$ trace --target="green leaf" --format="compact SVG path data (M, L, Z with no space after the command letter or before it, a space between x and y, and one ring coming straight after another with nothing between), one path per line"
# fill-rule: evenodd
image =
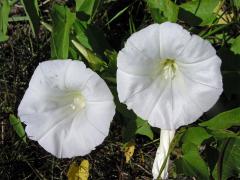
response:
M240 8L240 1L238 0L233 0L234 6L238 8Z
M129 123L131 122L135 122L135 120L137 117L135 113L131 110L129 110L125 104L121 103L120 102L118 96L117 87L116 89L115 87L111 89L112 93L114 97L114 101L116 105L116 111L120 114L118 115L122 116L120 123L124 126L125 126ZM136 123L132 123L135 124L136 126Z
M74 40L70 41L72 42L74 46L75 46L88 62L91 68L96 71L100 71L104 70L107 66L106 62L103 61L96 55L90 50L86 48L82 45L76 41Z
M73 47L75 46L70 44L69 49L69 58L71 59L75 59L75 60L79 58L79 54L75 47Z
M147 121L141 119L141 118L138 117L134 119L130 118L127 123L123 129L123 137L124 141L128 142L129 141L133 138L134 138L136 134L138 134L143 135L149 137L152 141L153 139L153 133L150 126Z
M233 54L240 54L240 35L236 37L233 42L231 47L231 51L235 53Z
M9 16L8 22L15 22L28 21L29 19L29 17L27 16L11 16L10 18Z
M136 127L136 119L130 118L125 117L123 120L123 124L122 133L123 142L127 142L130 141L135 138L135 132L137 128ZM124 110L126 109L122 109L120 110ZM127 123L126 121L127 119ZM133 115L134 117L134 114Z
M110 23L123 14L130 6L128 6L126 7L120 11L113 17L104 25L106 25L110 24Z
M148 137L152 140L153 140L153 133L150 126L147 121L142 119L139 117L137 117L136 122L137 130L136 128L135 134L137 134L144 135Z
M209 134L204 128L200 127L190 127L192 128L188 128L186 132L184 134L182 138L183 143L190 143L194 144L199 147L203 141L211 137L211 135L209 135Z
M3 0L1 1L0 2L0 42L5 41L8 39L7 33L8 23L8 18L10 10L10 6L8 0Z
M208 121L199 124L200 126L204 126L211 129L227 129L233 126L239 126L240 124L240 108L237 108L221 113Z
M204 154L205 158L204 158L206 161L209 167L209 168L211 175L215 167L218 160L219 154L219 152L215 146L214 148L215 142L212 147L210 142L209 144L207 143L204 150Z
M211 24L216 17L216 15L214 12L214 10L217 6L219 2L219 0L191 0L193 1L189 1L180 5L180 7L184 9L185 11L189 12L197 17L201 19L201 21L200 25L204 26L207 25ZM188 19L184 19L187 21L188 23Z
M183 155L181 158L177 159L175 163L177 168L177 173L182 173L189 176L193 176L200 180L208 180L209 178L209 171L207 166L205 162L199 154L197 146L191 143L184 143L182 146Z
M3 42L8 40L9 36L7 36L7 35L2 33L1 31L0 34L0 42Z
M117 63L117 52L114 50L110 51L112 50L107 49L104 53L104 54L106 57L108 61L108 67L104 72L102 75L103 79L107 80L109 82L116 84L116 79Z
M22 5L23 4L26 15L29 17L29 20L33 33L35 37L38 32L40 27L40 23L39 10L38 1L36 0L21 0Z
M76 4L76 10L78 13L78 18L82 21L91 22L91 21L93 18L95 14L97 9L100 5L102 1L103 0L90 0L92 1L86 0L75 0Z
M104 53L108 60L108 72L115 77L116 76L117 66L117 52L115 51L111 51L107 49Z
M69 46L69 36L70 30L76 18L75 13L72 13L68 7L55 4L54 4L53 8L51 12L52 20L52 28L51 47L51 55L53 59L57 58L60 59L64 59L68 58Z
M106 50L107 49L111 49L104 35L104 31L103 33L98 27L94 25L90 25L85 23L78 20L76 20L73 26L74 28L75 36L78 41L82 45L95 53L101 57L99 58L104 58L104 53Z
M222 63L221 68L223 76L223 88L226 95L230 97L234 94L240 94L240 83L235 83L240 81L240 56L239 54L235 54L229 49L231 48L224 47L220 49L217 54L222 59Z
M82 21L76 20L74 24L73 25L74 30L76 39L85 47L91 50L93 50L90 44L88 36L86 34L87 24L80 22Z
M161 23L167 21L176 22L178 18L178 14L179 8L175 3L170 0L149 0L147 1L149 9L153 18L155 22Z
M9 116L10 123L13 127L18 136L26 143L26 136L24 128L20 120L21 119L19 119L12 114Z
M117 84L116 79L117 63L117 55L118 53L114 50L110 51L112 50L107 49L104 53L104 54L108 60L108 67L102 74L102 78L107 81L115 84L115 85Z
M239 138L240 140L240 137L235 133L231 131L222 129L207 129L207 132L212 135L215 139L220 140L228 138Z
M41 21L41 23L48 31L52 32L52 26L49 24L43 21Z
M75 0L76 6L76 11L78 11L83 4L84 6L84 2L86 5L87 1L83 0ZM88 4L92 4L90 3L92 2L88 3ZM90 9L91 11L91 6Z
M240 139L232 138L228 139L230 140L224 140L219 149L220 151L220 158L213 171L213 176L215 179L219 179L226 180L231 177L235 177L237 180L237 176L238 178L240 174Z

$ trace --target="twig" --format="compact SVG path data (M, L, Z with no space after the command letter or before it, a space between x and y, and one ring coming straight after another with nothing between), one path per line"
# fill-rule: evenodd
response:
M137 166L141 169L145 171L148 175L152 175L153 174L140 165L136 163L132 163Z

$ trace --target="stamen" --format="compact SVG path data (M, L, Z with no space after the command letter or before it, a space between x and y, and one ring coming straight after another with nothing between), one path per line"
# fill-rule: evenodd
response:
M177 68L177 64L176 64L175 60L169 59L167 59L162 62L161 63L161 72L163 75L165 79L173 79L175 76Z
M75 95L73 99L73 103L69 105L71 106L70 107L74 110L79 109L83 109L85 106L86 105L85 100L83 96L78 94L79 95Z

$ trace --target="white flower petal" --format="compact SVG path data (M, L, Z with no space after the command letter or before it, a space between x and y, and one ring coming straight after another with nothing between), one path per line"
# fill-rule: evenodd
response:
M169 83L165 81L160 82L158 78L157 80L154 81L148 86L142 90L128 97L126 101L124 101L129 109L133 109L133 110L136 114L144 119L150 120L149 118L154 111L158 102L164 102L164 107L162 114L159 113L157 117L156 117L158 122L162 119L163 119L162 123L166 123L168 124L164 126L169 126L168 121L165 121L164 117L169 115L169 113L167 112L171 111L171 107L169 103L161 99L165 99L168 98L171 93L170 88L171 88L170 83ZM123 85L122 85L124 82L120 83L122 84L118 84L119 88L123 87ZM123 89L118 89L118 92L125 92L121 90ZM126 82L131 82L130 77ZM151 124L151 121L148 122L154 127L154 123ZM171 118L170 116L167 120ZM120 82L120 81L121 80L117 81ZM123 77L118 77L121 78ZM140 82L142 81L137 81Z
M190 84L187 84L186 80L183 76L179 75L178 79L174 80L172 83L172 87L173 107L172 105L173 116L172 120L168 120L171 121L172 125L173 128L169 128L172 129L176 129L181 126L190 124L191 123L195 121L208 109L203 109L205 108L201 107L197 100L200 98L205 97L200 95L204 95L208 96L208 94L203 94L208 91L208 92L215 91L215 89L209 89L209 87L202 86L197 90L198 86L190 86ZM215 103L219 96L219 93L216 98L213 102L212 99L208 99L212 102ZM201 104L204 106L210 108L213 104L209 106L205 104ZM196 90L194 92L192 88ZM170 129L168 128L163 128L166 129Z
M189 100L188 104L186 104L186 110L192 110L192 107L194 107L194 103L198 109L199 115L201 117L202 113L207 111L215 104L222 92L222 86L217 87L211 86L195 81L190 78L186 77L183 76L182 81L175 81L175 89L178 93L182 93L183 98ZM216 77L216 81L220 80L220 77ZM196 111L195 114L198 114ZM210 81L211 77L209 77ZM180 90L176 90L177 88ZM192 111L188 112L191 113L191 112ZM194 121L193 119L192 122Z
M66 61L60 60L55 60L51 61L46 61L42 63L41 62L35 71L29 84L29 88L30 87L34 89L39 89L48 88L49 86L54 89L64 89L65 87L65 77L64 75L67 69L71 62L71 60L64 60Z
M38 88L38 89L30 87L29 87L25 93L20 105L18 108L18 114L21 115L27 115L35 113L41 113L46 111L58 109L58 108L69 105L71 101L66 95L67 92L63 91L56 91L56 89L48 88L43 86L43 88Z
M66 87L70 89L83 89L86 84L91 76L95 75L95 73L90 69L85 67L87 66L82 62L76 61L72 61L68 67L65 74L65 79Z
M115 106L113 101L113 97L105 82L94 72L87 68L82 62L69 60L54 60L52 61L47 61L40 64L35 71L28 88L18 108L18 114L20 118L26 125L26 132L30 139L35 140L49 152L56 156L61 158L66 157L71 157L81 155L86 155L98 145L102 143L105 137L108 135L110 124L115 112Z
M156 91L160 91L158 96L155 99L155 103L151 104L152 105L147 108L151 108L151 110L148 114L145 119L146 119L150 122L148 123L154 127L161 127L161 129L176 129L180 126L189 124L196 120L203 112L189 97L188 94L189 92L185 90L185 85L183 84L175 83L179 81L174 81L174 82L166 84L166 87L162 89L156 89ZM146 90L146 94L150 94L148 90L148 93ZM144 108L146 107L141 107Z
M159 39L157 38L159 34L159 24L153 24L137 32L133 33L129 39L127 41L125 45L126 49L130 48L134 48L138 50L142 55L148 57L148 58L153 60L157 57L159 57L160 53L159 43Z
M89 119L85 110L84 112L75 117L67 134L63 141L64 142L64 146L62 150L62 156L66 157L81 156L85 155L91 152L91 150L94 150L96 146L97 146L103 142L108 133L103 133L97 129L95 123L95 119ZM109 116L107 117L106 116L102 118L106 118L108 119L106 120L104 119L106 123L104 125L109 129L111 119L109 119ZM96 109L95 111L92 113L96 113ZM110 108L112 112L112 108L110 107Z
M201 84L214 88L218 89L222 89L222 81L220 69L221 63L221 61L218 56L215 55L203 61L201 61L194 63L178 63L179 69L185 78L191 79L193 81L197 83Z
M86 111L86 115L89 122L91 124L95 127L98 131L106 136L109 132L109 128L111 120L109 120L109 117L113 117L115 113L115 109L112 107L115 107L114 103L111 101L106 101L104 102L89 102L89 106L87 106Z
M26 131L30 139L36 140L37 141L43 137L49 130L53 130L63 121L71 122L76 114L71 111L70 107L61 107L59 108L54 110L50 109L51 110L41 112L37 112L30 114L22 115L24 114L19 114L20 117L23 122L27 125L26 127Z
M118 87L125 87L124 90L117 90L121 92L119 95L119 99L126 103L129 109L133 109L135 113L144 119L147 119L153 127L160 127L163 129L176 129L180 126L190 124L198 118L211 107L215 104L218 98L222 91L220 82L219 89L193 81L179 74L177 78L170 83L160 79L146 85L145 88L141 88L130 96L124 96L128 98L124 100L120 97L124 92L132 90L132 92L136 88L144 84L144 79L137 81L133 78L126 75L118 74L122 76L118 81ZM129 88L125 85L132 84L132 87ZM125 76L129 79L124 79ZM217 79L221 80L219 77Z
M59 158L65 157L65 154L63 157L62 152L63 146L65 145L63 139L65 138L66 134L66 132L64 131L66 127L66 125L70 125L65 121L63 121L56 127L58 128L51 129L47 132L45 136L38 140L38 142L45 150Z
M125 102L128 98L141 91L149 87L150 84L151 86L152 80L150 77L146 76L141 76L137 75L129 74L125 72L120 69L118 69L117 74L117 82L118 96L121 102ZM120 88L122 89L119 89Z
M159 38L160 48L160 57L158 58L165 59L176 59L181 53L185 48L186 44L188 44L188 43L191 38L191 36L189 32L184 29L183 28L183 27L177 24L168 22L167 22L160 24L159 31L159 35L153 38ZM155 41L151 42L154 43L154 42Z
M192 63L201 62L210 58L216 55L216 51L210 43L210 42L207 41L196 35L192 35L191 38L186 45L184 49L178 57L177 57L180 62L187 63Z
M109 89L107 85L103 80L98 74L94 73L88 80L85 85L83 89L82 88L82 93L84 96L86 100L86 101L95 102L108 101L112 101L113 99L113 97L110 90Z
M123 48L118 54L117 60L118 58L117 64L118 68L127 73L134 74L132 75L147 76L151 76L152 74L152 70L156 64L157 63L156 59L148 59L150 58L146 56L137 49L133 47L128 46L128 47Z

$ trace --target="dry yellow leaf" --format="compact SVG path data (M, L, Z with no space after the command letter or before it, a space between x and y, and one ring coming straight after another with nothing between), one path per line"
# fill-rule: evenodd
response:
M133 155L134 153L135 147L135 143L131 142L128 142L125 147L124 150L124 154L126 159L126 163L128 163Z
M73 164L72 162L67 173L68 180L75 180L75 175L77 172L79 168L77 164L75 163L77 162L73 162Z
M79 166L78 166L76 162L73 162L70 166L67 174L68 180L88 180L89 174L89 161L87 160L83 160Z

